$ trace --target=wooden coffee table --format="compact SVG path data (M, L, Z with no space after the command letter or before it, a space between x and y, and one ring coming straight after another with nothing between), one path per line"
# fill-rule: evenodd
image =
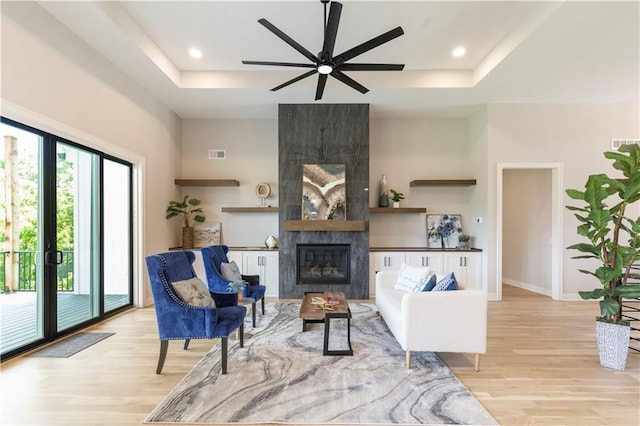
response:
M305 332L308 323L325 323L324 332L323 355L352 356L353 352L350 340L350 326L351 312L348 305L348 301L343 292L306 292L301 304L299 316L303 321L303 327L302 331ZM329 342L330 328L331 319L339 319L337 318L347 319L347 341L349 349L341 350L329 350L328 346ZM325 304L314 304L314 298L324 298L329 302Z

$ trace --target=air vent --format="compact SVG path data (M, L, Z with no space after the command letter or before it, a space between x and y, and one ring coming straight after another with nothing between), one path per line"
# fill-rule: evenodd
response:
M209 150L208 153L208 158L211 160L217 160L224 159L226 158L226 154L225 150Z
M616 150L618 150L620 146L625 145L635 144L640 145L640 139L611 139L611 149Z

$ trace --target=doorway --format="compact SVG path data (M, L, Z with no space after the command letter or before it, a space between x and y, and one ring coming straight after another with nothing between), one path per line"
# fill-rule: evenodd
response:
M502 301L502 287L504 278L512 281L519 286L534 291L551 296L555 300L562 300L562 226L563 204L562 164L556 163L499 163L497 177L497 240L496 244L497 280L497 298ZM505 199L505 188L509 190L511 182L506 182L510 175L524 178L523 182L534 185L527 190L537 190L537 195L532 195L539 202L548 203L549 210L548 219L538 218L528 222L523 219L530 216L536 211L507 211L508 217L505 217L505 205L509 200ZM526 259L516 259L517 265L513 265L513 259L507 259L510 263L505 267L504 250L515 248L519 237L522 245L517 247L520 256L531 256ZM543 187L539 188L540 182L534 184L536 174L540 176L551 175L543 180ZM505 277L505 273L523 277L519 280L512 277ZM527 170L532 171L532 175L518 174ZM517 214L521 214L523 220L513 219ZM526 196L527 189L523 189L520 194ZM535 271L535 267L542 268L545 271ZM535 206L528 205L531 210L535 210ZM534 281L533 286L526 281ZM540 226L549 227L541 230ZM520 202L526 206L528 202Z

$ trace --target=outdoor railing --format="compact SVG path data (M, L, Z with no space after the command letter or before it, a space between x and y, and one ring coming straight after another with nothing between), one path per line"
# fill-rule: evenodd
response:
M18 254L18 284L17 291L30 292L36 291L37 286L36 261L36 251L17 251L13 253ZM73 251L63 251L62 263L57 266L57 288L59 292L74 292L73 272L74 268L73 259ZM7 266L7 260L9 252L0 252L0 293L7 291L5 273Z

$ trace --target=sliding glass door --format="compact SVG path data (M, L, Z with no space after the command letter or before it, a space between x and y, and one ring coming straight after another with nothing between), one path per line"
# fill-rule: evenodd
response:
M0 163L2 175L0 234L3 255L0 259L0 301L1 305L0 346L2 357L10 356L98 321L107 315L132 304L131 217L131 164L75 143L2 118L4 160Z

